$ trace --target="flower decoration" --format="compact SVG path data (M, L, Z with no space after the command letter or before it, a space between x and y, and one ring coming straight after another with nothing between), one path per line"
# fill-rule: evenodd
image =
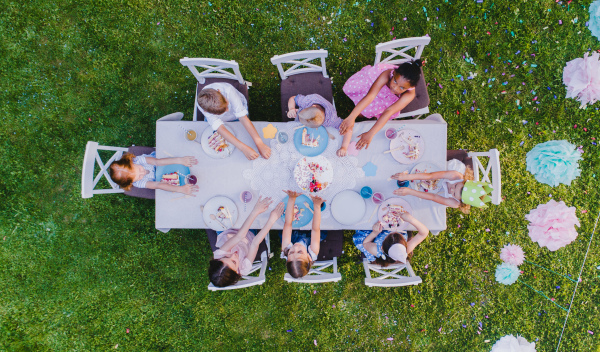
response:
M519 268L515 265L504 263L502 263L497 266L495 274L496 281L505 285L510 285L517 281L520 274Z
M581 171L577 162L581 159L581 154L574 145L565 140L559 141L550 141L536 145L526 156L527 170L535 176L536 180L554 187L562 183L570 185L572 181L580 175Z
M277 132L278 131L276 127L269 123L267 126L262 129L264 138L267 139L274 139Z
M578 234L574 225L580 226L575 207L567 207L563 201L559 202L551 200L546 204L540 205L524 217L531 222L528 226L529 231L529 235L533 241L538 243L542 247L546 247L551 251L555 251L574 241Z
M511 334L512 335L507 335L499 339L492 347L491 352L536 352L535 346L534 342L529 343L526 339L520 336L515 337Z
M567 90L566 98L574 98L581 103L581 108L585 108L586 104L593 104L600 99L600 54L594 51L592 54L586 53L583 58L577 58L568 62L563 71L563 82L566 86Z
M589 11L590 17L589 24L588 28L589 28L593 36L597 37L600 41L600 0L595 0L589 7Z
M523 249L517 245L508 244L504 246L501 250L500 254L500 258L503 262L514 265L518 266L523 263L525 257Z

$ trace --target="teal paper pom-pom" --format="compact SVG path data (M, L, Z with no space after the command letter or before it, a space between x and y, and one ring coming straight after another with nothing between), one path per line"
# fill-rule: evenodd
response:
M559 141L550 141L536 145L526 156L527 170L535 176L536 180L554 187L562 183L568 185L581 174L577 161L581 160L581 154L574 145L565 140Z
M520 272L518 267L512 264L502 263L497 266L495 276L496 281L505 285L510 285L517 281L518 277L520 276Z
M593 36L597 37L600 41L600 0L595 0L589 7L589 12L590 16L589 23L589 28Z

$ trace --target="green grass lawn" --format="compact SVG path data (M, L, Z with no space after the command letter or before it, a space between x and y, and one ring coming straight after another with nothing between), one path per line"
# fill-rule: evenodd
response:
M141 1L137 0L39 1L2 1L0 8L0 110L0 351L228 351L383 350L406 351L489 351L496 340L507 334L520 334L537 345L538 351L555 351L567 313L522 284L500 285L493 278L500 248L509 242L523 246L528 260L577 279L598 212L600 102L581 110L577 101L566 99L561 73L566 62L600 48L600 43L587 28L589 0L558 4L553 0L496 1L454 0L260 1ZM341 90L346 79L365 65L373 63L376 44L397 38L426 35L433 37L423 54L433 113L440 113L448 122L448 147L482 151L497 147L501 154L504 202L499 206L465 215L448 209L448 230L421 243L411 263L424 282L417 286L393 289L366 288L357 250L346 233L345 254L339 259L342 282L316 285L284 283L284 261L271 259L265 285L232 292L208 292L207 267L211 252L203 230L173 230L164 235L154 229L154 202L120 195L107 195L81 199L81 166L87 140L114 146L155 145L155 120L178 110L191 120L196 79L177 61L184 57L208 57L237 60L245 79L250 80L250 119L279 121L279 75L269 60L275 54L321 48L329 50L327 66L334 83L334 95L339 114L345 118L354 106ZM599 237L596 231L561 344L561 351L600 351ZM526 171L525 156L537 143L564 138L584 150L580 177L569 186L550 187L539 183ZM581 224L577 241L553 253L529 240L525 214L553 198L576 208ZM521 279L565 307L570 304L575 283L525 263Z

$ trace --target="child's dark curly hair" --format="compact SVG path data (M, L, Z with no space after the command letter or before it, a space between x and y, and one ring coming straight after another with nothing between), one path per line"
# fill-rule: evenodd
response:
M417 60L408 61L401 64L395 70L395 74L399 75L405 78L413 88L416 86L420 79L421 73L422 61L419 59L415 59Z
M208 271L209 279L214 286L218 287L222 287L229 286L234 284L241 279L241 275L236 272L219 260L212 259L209 263L209 269Z

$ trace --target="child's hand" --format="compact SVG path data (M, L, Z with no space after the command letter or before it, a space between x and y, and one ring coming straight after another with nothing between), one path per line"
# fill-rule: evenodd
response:
M181 158L180 164L181 164L187 167L190 167L194 165L198 164L198 162L196 158L192 156L187 156L185 157L181 157L180 160Z
M341 147L336 153L338 157L345 157L347 154L347 148L345 147Z
M372 228L373 233L381 233L383 230L383 225L379 221L375 223Z
M288 196L290 198L296 198L301 195L301 193L289 190L284 190L284 191Z
M410 214L411 213L405 212L403 213L402 213L400 217L404 220L408 222L409 222L413 219L415 218Z
M354 121L353 119L345 118L340 125L339 130L340 135L344 135L347 132L353 131Z
M357 150L361 150L364 147L366 150L374 137L368 132L366 132L359 135L359 140L356 144L356 148Z
M271 150L264 142L260 141L261 142L257 143L257 147L261 156L265 159L269 159L269 158L271 155Z
M297 113L298 109L297 109L293 108L295 109L290 109L287 114L287 117L291 119L295 119L297 117Z
M249 160L253 160L259 157L259 154L253 149L247 146L244 147L246 148L241 148L241 150L247 158Z
M275 221L281 217L284 211L284 203L282 202L280 202L270 214L270 215L269 219L274 222Z
M270 197L264 198L261 196L258 201L254 207L253 211L257 214L260 214L267 210L270 205L272 201Z
M320 197L315 195L311 195L310 197L313 202L315 209L321 207L321 204L325 201Z
M401 173L397 173L391 176L391 178L395 180L402 181L406 180L406 177L404 176L408 175L408 171L405 171Z
M191 193L196 192L199 190L199 186L197 185L185 184L187 185L181 186L180 185L180 189L177 191L180 193L193 196L195 197L196 196Z
M393 194L400 196L412 195L413 190L408 188L409 187L401 187L403 188L399 188L393 191Z

